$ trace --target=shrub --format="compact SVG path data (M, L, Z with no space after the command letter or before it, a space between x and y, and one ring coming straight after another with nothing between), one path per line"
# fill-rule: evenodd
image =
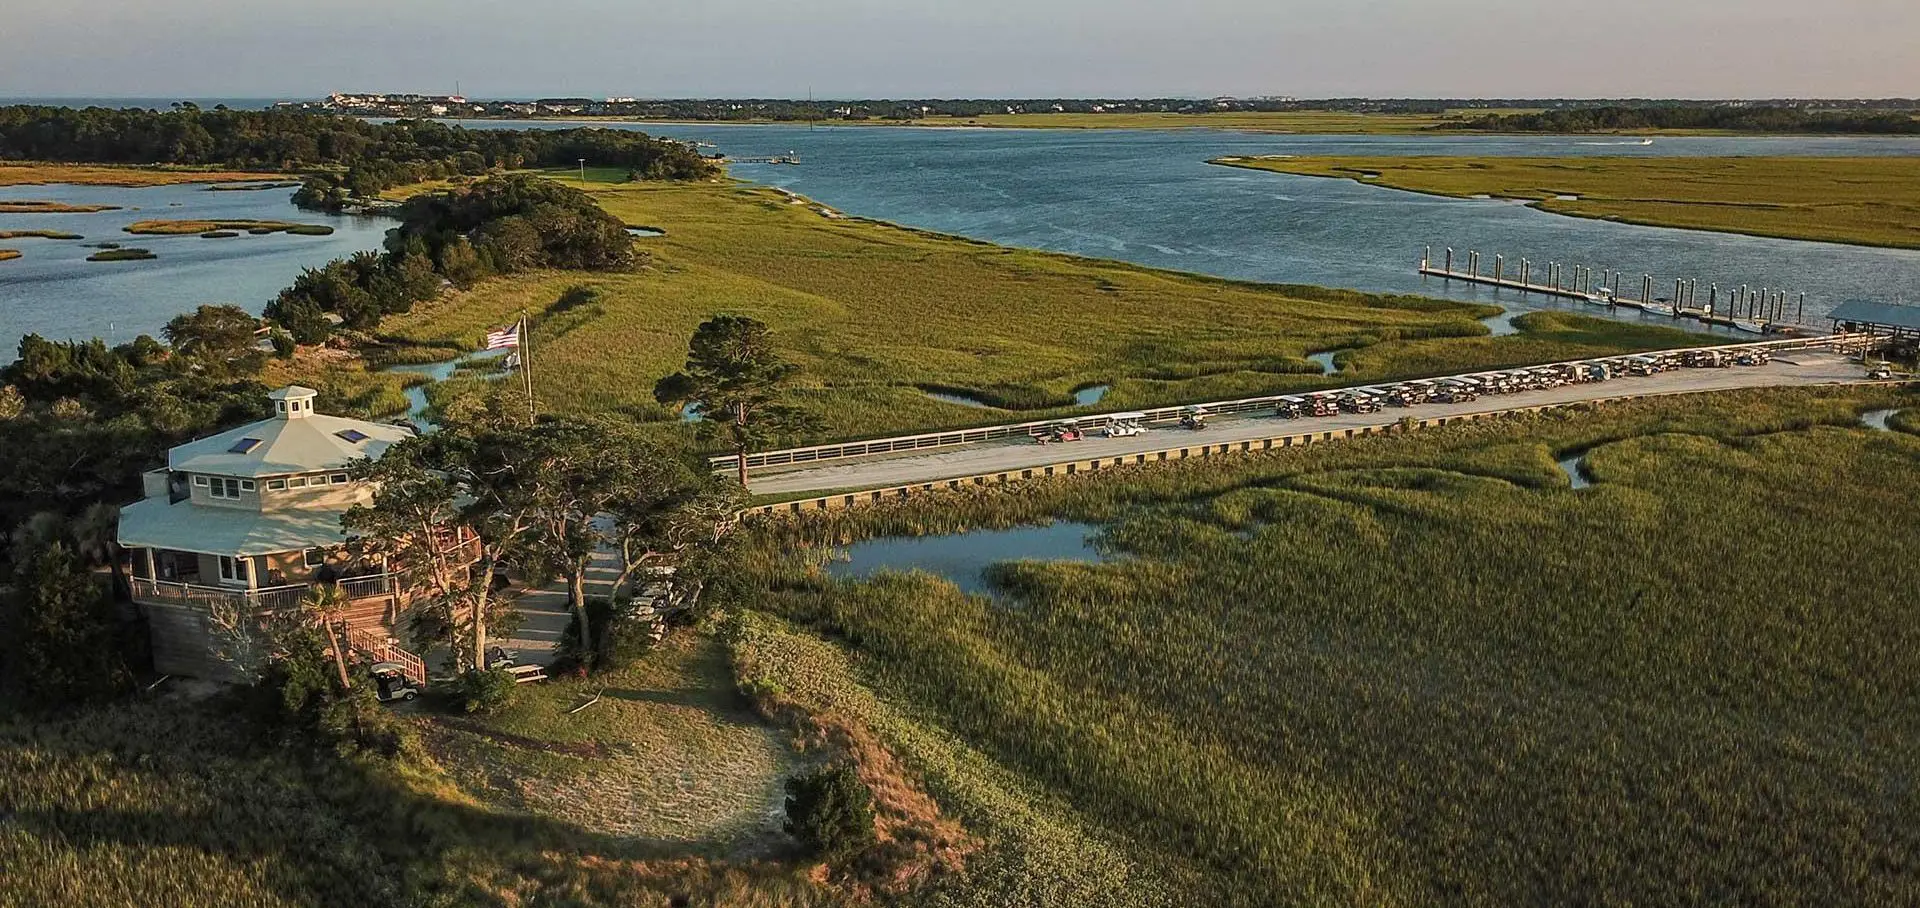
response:
M485 715L493 713L512 704L516 690L516 681L511 673L502 669L483 671L471 668L461 678L454 694L465 712Z
M55 542L19 561L15 585L0 602L0 665L4 665L8 700L48 705L101 699L128 691L133 683L124 640L106 591L64 543Z
M841 761L810 774L789 779L787 786L785 829L818 857L828 862L839 861L856 855L875 843L875 819L871 794L850 762Z

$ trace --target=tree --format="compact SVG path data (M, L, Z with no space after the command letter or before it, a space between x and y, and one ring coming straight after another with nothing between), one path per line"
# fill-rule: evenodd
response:
M163 335L176 352L200 362L212 373L254 372L263 358L255 344L255 333L260 321L241 308L231 305L201 305L193 312L174 317L163 329Z
M23 699L46 705L99 699L129 690L132 678L113 605L94 578L63 541L54 541L16 559L15 580L10 592L0 600L0 647L6 648L11 685L25 693Z
M492 596L494 579L507 562L531 555L538 496L530 492L521 462L523 428L485 423L459 427L392 445L380 459L361 464L355 471L357 478L377 483L379 489L371 505L355 507L342 520L362 551L396 566L409 582L419 581L428 592L427 606L444 610L448 627L457 629L463 616L470 646L463 650L456 640L453 650L459 663L485 669L491 610L499 604Z
M875 822L871 793L850 762L840 761L811 774L789 778L787 786L785 830L823 860L831 862L851 857L871 846L876 839Z
M316 584L311 586L300 604L300 608L307 621L313 625L323 634L337 671L338 679L343 690L352 687L343 650L340 644L336 630L336 624L344 619L344 614L349 602L344 593L337 584Z
M699 325L690 343L685 369L661 379L655 386L655 398L664 404L697 404L703 424L723 425L728 442L736 454L738 479L742 488L748 487L747 454L773 437L806 429L813 422L801 411L782 401L799 369L782 358L774 348L769 327L750 317L721 315Z

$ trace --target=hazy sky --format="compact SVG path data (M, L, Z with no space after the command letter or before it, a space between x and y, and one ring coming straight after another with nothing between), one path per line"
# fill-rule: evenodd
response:
M285 2L274 0L6 0L0 13L0 96L309 97L336 91L452 91L457 81L468 96L590 95L831 97L1240 95L1545 97L1549 96L1832 97L1920 95L1920 0L1032 0L416 0Z

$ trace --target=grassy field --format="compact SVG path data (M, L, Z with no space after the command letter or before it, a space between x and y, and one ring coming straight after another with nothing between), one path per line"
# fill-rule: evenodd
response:
M1427 370L1542 361L1618 350L1697 343L1699 336L1562 315L1528 321L1521 335L1493 338L1474 319L1495 313L1491 307L1302 287L1249 284L983 243L818 212L769 190L728 183L689 185L631 184L591 173L585 188L625 223L659 226L667 236L637 241L652 259L634 274L534 273L496 279L389 320L381 328L395 342L473 350L487 330L533 314L534 371L544 405L568 412L620 412L645 421L675 418L651 400L653 381L679 367L694 326L717 312L763 319L807 376L800 402L820 416L825 437L842 437L1007 420L1071 410L1073 390L1098 383L1113 387L1100 406L1109 410L1327 386L1307 353L1352 350L1353 371L1341 381L1364 381ZM928 389L956 392L996 405L998 412L935 400ZM459 393L462 382L436 388L436 400Z
M1920 169L1904 158L1836 158L1692 157L1670 158L1483 158L1421 157L1300 157L1224 158L1214 163L1290 174L1347 178L1373 185L1454 197L1486 196L1528 200L1532 207L1561 214L1650 225L1863 245L1920 248Z
M586 683L555 682L532 689L506 715L485 719L414 712L426 752L399 763L333 757L311 747L274 747L236 705L223 700L149 699L37 720L0 718L0 865L6 868L2 908L76 908L103 905L212 908L312 905L427 906L722 906L806 908L844 903L783 855L790 846L768 810L794 757L782 734L745 708L718 642L686 634L635 669ZM602 701L574 715L565 712L598 692Z
M1920 722L1909 680L1920 667L1920 633L1907 592L1920 578L1907 544L1920 530L1920 504L1911 493L1920 439L1858 427L1861 410L1920 402L1878 389L1723 394L1484 423L1434 432L1034 484L766 528L751 555L772 612L845 645L844 663L878 698L919 719L919 735L981 758L1054 815L1082 818L1102 860L1138 878L1068 903L1029 898L1035 879L1079 880L1089 864L992 842L1029 857L1027 877L973 880L978 904L1805 904L1898 904L1920 899L1920 834L1914 827ZM1104 545L1127 556L1104 564L1024 563L995 569L1001 601L966 596L932 575L888 575L860 584L819 577L821 551L875 534L954 531L1050 519L1105 522ZM912 747L937 794L955 798L942 752ZM1554 460L1582 452L1593 487L1573 490Z
M285 174L247 172L213 169L41 163L0 162L0 186L55 184L72 184L140 187L200 182L239 182L284 180Z

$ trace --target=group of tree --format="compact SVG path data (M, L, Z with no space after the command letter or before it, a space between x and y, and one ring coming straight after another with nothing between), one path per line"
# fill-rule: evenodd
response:
M277 110L243 111L179 104L169 111L19 105L0 107L0 160L206 166L287 171L319 171L299 199L322 209L344 204L348 195L367 197L392 186L455 175L477 176L491 170L570 166L583 159L597 166L620 167L652 179L695 179L712 175L714 166L689 145L632 131L600 128L546 129L467 129L425 119L376 123L350 116Z
M1828 110L1799 107L1755 105L1685 105L1619 106L1557 108L1536 113L1491 115L1449 124L1441 128L1497 132L1568 134L1662 129L1801 134L1920 134L1920 121L1911 110L1886 110L1866 109Z
M737 510L737 490L717 480L688 454L622 423L549 417L529 423L502 399L437 433L403 442L357 468L358 478L379 484L373 502L346 514L346 528L367 554L399 566L409 587L419 591L410 623L416 646L448 645L462 671L487 669L491 630L508 610L495 591L509 567L524 580L564 580L579 653L597 653L585 579L594 553L604 548L622 554L621 586L644 565L723 537ZM682 571L681 582L696 582Z
M144 335L114 348L99 340L53 341L31 334L20 340L17 360L0 368L0 453L0 540L33 515L46 511L73 517L94 503L115 503L139 497L141 472L163 461L167 448L219 428L266 416L266 389L255 374L264 358L255 341L256 318L234 306L204 306L173 319L163 332L167 344Z
M363 252L302 273L266 307L263 317L285 328L295 342L310 345L326 341L338 326L357 331L373 330L385 315L408 312L415 303L433 298L446 282L464 288L487 276L543 268L613 271L632 268L639 258L623 223L599 207L586 193L524 173L493 177L447 190L415 196L399 209L400 224L388 233L385 253Z

